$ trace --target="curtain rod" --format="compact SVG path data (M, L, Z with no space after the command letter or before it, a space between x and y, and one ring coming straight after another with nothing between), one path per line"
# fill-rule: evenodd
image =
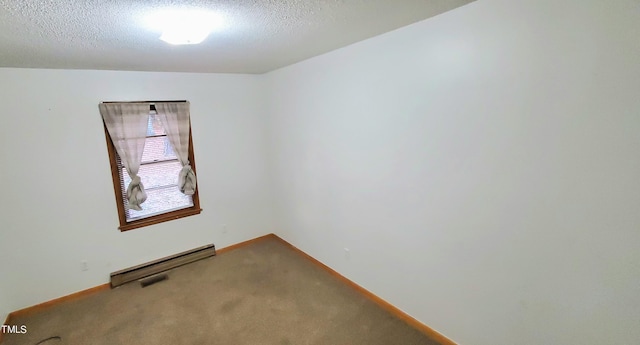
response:
M154 101L111 101L101 102L103 104L124 103L184 103L189 101L183 100L156 100Z

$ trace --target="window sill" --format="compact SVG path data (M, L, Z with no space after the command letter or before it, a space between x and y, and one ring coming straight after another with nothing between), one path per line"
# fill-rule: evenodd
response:
M155 216L151 217L130 222L126 224L120 226L119 229L122 232L156 224L177 219L195 215L199 214L203 211L200 208L196 209L190 208L186 209L178 210Z

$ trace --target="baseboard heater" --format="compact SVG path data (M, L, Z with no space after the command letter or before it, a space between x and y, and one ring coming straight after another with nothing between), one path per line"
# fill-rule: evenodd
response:
M117 287L126 283L156 274L199 260L216 255L215 246L211 244L177 254L156 260L129 268L115 272L110 275L110 282L111 288Z

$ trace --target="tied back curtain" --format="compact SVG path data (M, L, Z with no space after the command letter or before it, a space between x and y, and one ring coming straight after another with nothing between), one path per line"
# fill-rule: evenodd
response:
M127 172L132 180L127 188L127 192L128 208L136 210L142 210L140 205L146 201L147 197L144 187L138 175L143 153L146 138L149 115L149 103L103 103L99 105L99 109L114 146Z
M194 195L196 187L196 177L189 161L190 114L189 106L189 102L177 102L175 103L155 103L156 112L174 149L179 160L183 167L178 176L178 186L180 191L186 195Z

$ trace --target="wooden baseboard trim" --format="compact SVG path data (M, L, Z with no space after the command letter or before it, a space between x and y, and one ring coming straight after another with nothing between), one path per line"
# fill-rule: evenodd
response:
M65 296L32 306L11 312L7 317L5 324L9 324L10 320L19 317L36 313L43 310L64 302L71 301L105 290L109 290L111 288L109 283L107 283L84 290ZM278 238L273 234L266 235L242 242L220 249L216 250L216 255L222 254L256 242L271 238ZM2 338L2 334L0 331L0 342Z
M271 238L279 238L274 234L269 234L262 236L242 242L223 248L219 249L216 250L216 254L222 254L251 244Z
M357 291L378 305L385 310L416 329L420 331L431 339L443 345L458 345L448 338L426 325L386 301L352 281L342 275L306 253L275 234L270 234L275 238L316 265L329 273Z
M357 291L387 311L423 333L435 341L443 345L457 345L456 343L384 300L334 270L278 236L272 233L216 250L216 255L222 254L261 241L268 239L275 239L286 245L317 266L321 268ZM106 283L101 285L58 298L9 313L4 324L10 324L11 320L17 317L33 314L63 302L76 300L96 293L102 291L110 289L110 284ZM0 332L0 343L2 340L2 332Z
M43 310L64 302L76 300L96 293L102 291L111 289L108 283L94 287L74 293L39 304L12 312L9 314L8 319L11 319L28 315L39 312Z

